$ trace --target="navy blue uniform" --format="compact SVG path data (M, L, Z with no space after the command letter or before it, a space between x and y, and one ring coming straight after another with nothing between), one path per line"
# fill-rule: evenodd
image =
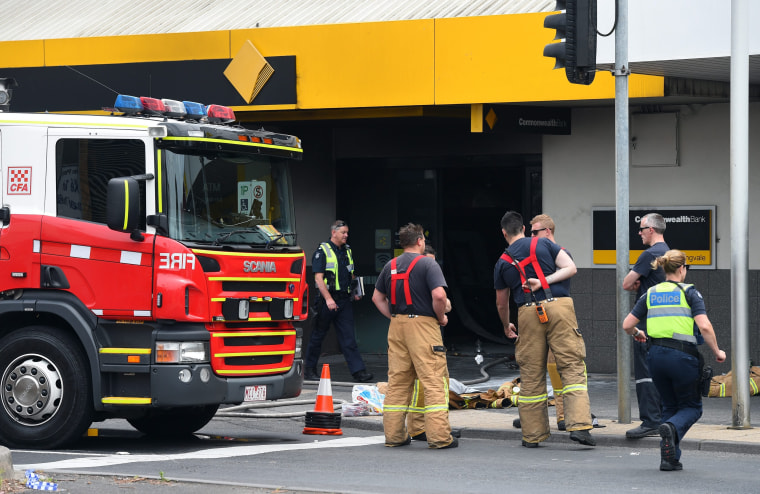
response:
M636 391L640 417L643 426L647 428L657 428L662 421L660 397L656 387L653 383L647 359L648 352L646 343L633 341L633 359L634 375L636 383ZM658 242L646 249L639 257L632 270L640 275L640 285L636 295L639 300L650 287L657 285L665 280L665 274L662 268L652 269L651 264L655 259L665 254L670 249L665 242ZM637 327L646 332L646 318L639 318L640 322Z
M653 380L662 402L662 421L671 423L676 428L676 461L681 458L680 441L691 427L702 416L702 399L698 386L701 375L699 358L678 349L656 345L651 345L647 357L648 366ZM704 301L698 290L692 286L685 290L686 300L691 309L692 317L706 313ZM631 314L640 320L645 320L648 314L646 295L637 301ZM699 332L695 322L694 334L698 336Z
M312 259L312 269L314 273L324 273L329 286L331 295L338 307L336 311L329 310L324 300L320 300L317 307L318 315L313 328L305 356L305 364L306 370L316 368L321 352L322 344L331 323L334 325L339 345L351 373L354 374L365 369L365 364L361 357L355 337L354 318L350 291L352 275L349 270L348 245L339 248L329 240L328 242L337 258L340 293L334 290L335 283L329 279L326 269L326 258L321 248L317 248Z

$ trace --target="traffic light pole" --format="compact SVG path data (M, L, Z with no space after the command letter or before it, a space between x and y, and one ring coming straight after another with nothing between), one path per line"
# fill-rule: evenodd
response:
M732 395L732 429L751 429L750 415L749 364L749 340L748 336L749 316L748 279L749 197L748 151L749 93L749 0L732 0L731 7L730 128L730 172L731 264L731 315Z
M630 383L632 363L632 339L624 332L620 330L623 321L631 309L631 295L622 288L624 279L629 270L629 163L630 159L629 148L628 43L628 0L618 0L617 23L615 33L615 113L616 181L616 236L617 332L618 422L625 424L631 423L631 388Z

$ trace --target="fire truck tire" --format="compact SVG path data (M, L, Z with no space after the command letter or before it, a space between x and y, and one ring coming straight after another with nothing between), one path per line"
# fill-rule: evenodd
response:
M0 411L0 442L11 448L57 449L75 441L85 433L93 418L93 399L88 363L83 349L73 335L52 327L42 326L30 326L11 332L0 339L0 371L2 379L3 407Z
M177 437L189 435L202 428L213 418L217 411L219 405L206 405L204 406L182 407L152 410L142 417L128 419L129 423L136 429L145 434L158 437Z

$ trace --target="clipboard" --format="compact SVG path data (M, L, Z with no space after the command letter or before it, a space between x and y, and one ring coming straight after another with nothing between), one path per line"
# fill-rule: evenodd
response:
M365 291L364 286L363 277L355 277L351 282L351 297L362 297L365 295Z

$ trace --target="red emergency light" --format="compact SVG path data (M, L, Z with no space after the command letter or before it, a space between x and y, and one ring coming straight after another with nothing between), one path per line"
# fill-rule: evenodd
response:
M164 104L159 99L147 97L140 97L140 100L143 106L143 113L147 114L156 115L162 115L166 112L166 108Z
M209 122L214 123L229 123L235 121L235 115L232 109L226 106L216 105L212 104L207 107L207 115Z

